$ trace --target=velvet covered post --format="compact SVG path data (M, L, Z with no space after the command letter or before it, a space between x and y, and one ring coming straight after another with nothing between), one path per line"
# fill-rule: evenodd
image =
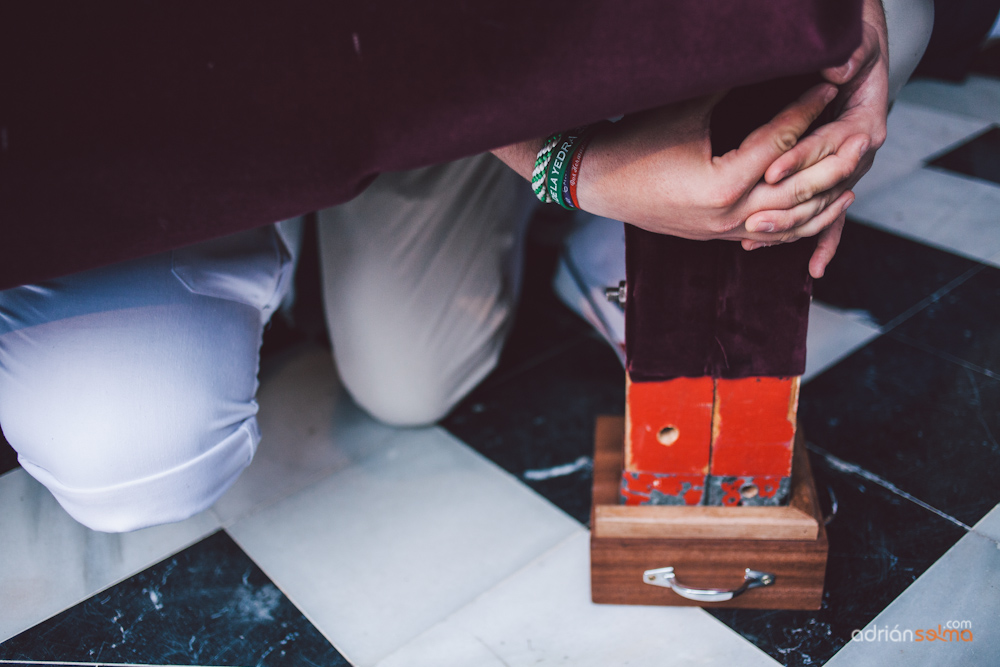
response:
M626 351L628 376L625 467L622 478L622 501L631 504L780 504L789 492L799 381L805 367L806 339L812 284L807 265L816 242L812 239L748 252L732 241L696 241L654 234L626 224ZM815 75L777 80L732 91L714 110L711 126L713 151L717 156L737 147L743 138L816 82Z

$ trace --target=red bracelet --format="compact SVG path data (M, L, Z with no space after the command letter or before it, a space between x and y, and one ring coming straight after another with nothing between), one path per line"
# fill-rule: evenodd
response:
M579 205L576 193L580 169L582 162L584 152L592 139L596 134L598 130L605 126L607 121L593 125L590 127L574 152L571 160L568 189L571 201L574 208L579 209Z

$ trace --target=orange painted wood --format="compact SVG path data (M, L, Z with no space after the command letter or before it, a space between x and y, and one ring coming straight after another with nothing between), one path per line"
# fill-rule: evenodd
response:
M715 401L712 428L710 474L718 476L788 477L791 473L793 447L799 391L799 378L752 377L734 380L720 379L716 381Z
M621 470L623 465L623 419L614 417L600 417L597 422L595 449L592 532L595 537L648 538L697 538L787 540L817 540L822 519L814 488L810 484L811 476L804 443L797 439L794 457L792 496L788 505L772 507L671 506L659 505L627 506L618 503L618 493L612 471Z
M714 381L708 377L698 378L679 378L663 382L650 382L634 383L627 379L626 391L625 470L646 473L664 473L698 475L702 477L708 473L711 446L714 393Z
M749 509L781 513L789 508L620 507L617 501L617 488L621 473L620 445L623 425L621 418L599 418L595 444L591 548L591 597L595 603L781 609L818 609L821 604L828 549L827 534L820 518L811 471L804 453L796 459L796 481L793 505L816 520L817 532L815 539L768 539L758 532L757 539L609 536L600 507L611 505L621 511L649 516L652 510L697 512L708 509L713 511L703 518L706 523L732 521L721 512L736 513ZM641 580L644 570L674 566L679 580L689 586L729 588L739 586L746 567L776 574L776 582L771 586L750 590L728 602L700 603L682 598L671 590L646 584Z

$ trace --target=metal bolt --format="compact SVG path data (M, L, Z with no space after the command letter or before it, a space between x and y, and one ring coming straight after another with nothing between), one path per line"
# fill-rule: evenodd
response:
M627 293L626 281L622 280L617 287L605 287L605 296L610 301L617 301L619 304L624 305L626 301Z

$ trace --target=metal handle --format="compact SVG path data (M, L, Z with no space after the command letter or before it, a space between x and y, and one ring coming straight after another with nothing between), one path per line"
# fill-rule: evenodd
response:
M700 589L687 587L677 582L673 566L649 570L643 572L643 579L646 584L670 588L679 595L688 599L701 602L713 602L730 600L747 590L754 588L772 585L776 579L775 575L746 568L744 578L744 584L734 589Z

